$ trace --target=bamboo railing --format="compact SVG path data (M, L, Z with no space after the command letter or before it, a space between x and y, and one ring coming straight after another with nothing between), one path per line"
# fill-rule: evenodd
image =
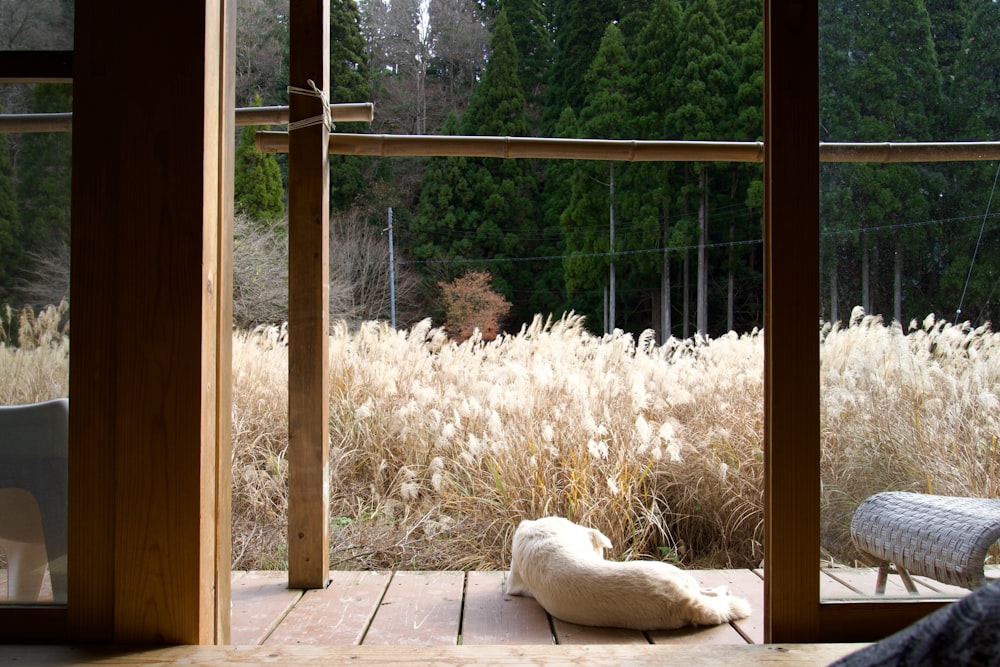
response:
M330 135L329 154L376 156L454 156L508 158L545 158L624 161L697 161L762 163L764 158L763 142L652 141L510 137L412 135L384 135L335 133ZM927 143L884 142L880 143L820 143L820 162L866 162L889 163L970 161L1000 159L1000 142L943 142ZM287 151L288 140L285 132L262 131L257 133L256 142L259 151L276 153Z
M462 156L467 157L575 159L640 162L647 161L697 161L762 163L764 159L764 142L686 141L657 141L464 136L409 135L331 133L329 144L329 154L388 157ZM1000 142L880 142L876 143L820 143L820 162L844 162L898 163L1000 160ZM45 132L67 132L72 128L72 113L49 113L45 114L0 114L0 133ZM263 126L288 125L289 109L286 105L235 109L236 126ZM331 117L334 122L372 122L374 105L369 103L330 104ZM255 144L261 152L282 153L288 152L288 132L258 131Z
M37 114L0 114L0 133L55 132L67 132L72 130L72 113L41 113ZM260 107L239 108L235 110L235 125L240 126L260 126L287 125L289 121L289 106L268 106ZM330 104L331 117L334 122L371 122L373 118L373 103ZM284 150L287 152L287 139Z

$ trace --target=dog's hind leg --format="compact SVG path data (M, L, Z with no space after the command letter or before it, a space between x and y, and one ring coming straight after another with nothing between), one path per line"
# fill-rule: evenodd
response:
M529 591L521 578L514 562L512 561L505 585L505 590L508 595L531 596Z
M690 615L690 622L697 625L716 625L750 616L752 610L748 601L742 598L726 594L707 595L697 594L693 598L689 607Z

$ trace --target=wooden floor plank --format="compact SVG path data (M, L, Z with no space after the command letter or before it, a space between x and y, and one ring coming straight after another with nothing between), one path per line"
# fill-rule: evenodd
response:
M456 644L458 640L465 576L463 572L401 572L394 575L375 617L363 641L364 645L419 645L434 646Z
M763 580L750 570L698 570L690 572L702 586L708 587L727 586L731 593L747 599L751 603L752 614L749 618L717 626L707 627L692 627L675 630L660 630L647 632L648 636L654 643L683 644L738 644L763 642Z
M877 568L825 568L824 573L850 587L860 591L863 597L875 597L875 587L877 575ZM886 597L917 597L915 595L908 593L899 576L891 573L887 578ZM937 597L937 593L918 582L917 589L922 594L931 593Z
M261 571L246 573L234 578L231 589L231 642L235 645L257 645L263 642L302 595L302 591L287 589L287 571Z
M552 622L557 643L567 645L611 645L615 644L634 645L649 644L647 637L640 631L620 628L598 627L585 626L569 623L553 617Z
M341 645L360 644L380 604L392 576L392 572L333 571L329 586L324 589L309 590L265 641L265 645Z
M820 568L820 598L826 600L853 599L864 597L874 591L875 580L873 577L869 582L863 578L857 581L854 586L837 578L837 573L845 568L834 567L832 568ZM864 584L860 589L856 584Z
M919 586L925 587L931 591L935 591L944 597L948 597L959 598L969 594L970 590L960 587L947 584L922 576L914 576L912 577Z
M462 626L461 644L472 645L530 645L554 643L547 614L533 598L508 595L504 594L505 572L469 572L467 576Z
M715 667L722 665L745 667L820 667L863 647L863 644L786 644L782 645L703 646L457 646L431 647L397 646L361 646L315 647L311 646L261 647L184 646L168 647L60 646L0 646L0 663L11 664L134 666L176 664L201 665L206 667L245 665L288 665L294 667L349 665L356 667L423 667L427 665L513 667L528 665L551 667L579 667L585 665L613 665L617 667L676 665L687 667Z

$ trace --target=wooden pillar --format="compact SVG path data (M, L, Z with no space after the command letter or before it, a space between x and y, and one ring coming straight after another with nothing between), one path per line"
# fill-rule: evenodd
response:
M208 644L227 639L229 564L228 523L230 406L228 388L231 333L229 318L231 293L229 181L232 162L232 38L235 0L212 0L157 6L120 0L79 4L75 16L72 218L72 347L70 381L69 629L77 639L138 643Z
M289 474L288 524L289 587L297 588L322 588L329 582L329 398L328 377L329 294L328 129L320 122L289 131L288 187L289 191L289 443L288 452ZM290 4L290 86L309 90L311 81L323 92L329 90L329 0L292 0ZM325 103L318 97L289 93L289 124L323 115Z
M819 279L818 15L816 2L764 0L765 53L765 421L765 642L811 642L819 636L819 352L818 345Z

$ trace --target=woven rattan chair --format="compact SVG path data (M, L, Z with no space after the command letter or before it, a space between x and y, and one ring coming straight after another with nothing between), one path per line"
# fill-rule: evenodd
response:
M929 577L938 581L970 589L976 589L990 582L985 576L984 565L988 550L1000 537L1000 499L956 497L902 492L882 492L869 497L857 508L851 523L851 533L854 544L859 550L881 561L875 594L884 594L887 575L893 567L901 576L908 592L917 593L909 574Z

